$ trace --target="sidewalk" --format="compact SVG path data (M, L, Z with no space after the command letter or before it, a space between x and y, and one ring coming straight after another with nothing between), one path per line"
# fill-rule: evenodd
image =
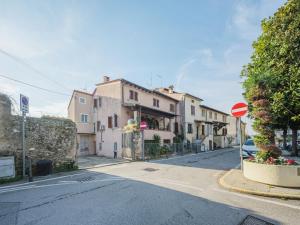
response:
M79 169L88 169L98 167L108 166L113 165L132 162L131 161L119 158L116 159L104 157L98 156L82 156L78 157L78 165Z
M234 191L248 194L257 195L268 197L273 197L287 199L296 199L300 200L300 188L290 188L278 187L249 180L244 177L241 170L237 169L232 169L221 177L219 180L219 184L225 188L231 191Z

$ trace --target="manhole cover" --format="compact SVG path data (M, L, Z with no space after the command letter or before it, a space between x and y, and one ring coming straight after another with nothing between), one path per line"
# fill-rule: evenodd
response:
M153 172L158 170L159 169L151 168L145 168L144 170L148 172Z
M77 179L76 181L81 182L87 182L91 181L95 179L94 177L88 176L90 177L85 177Z
M274 225L274 224L261 219L253 216L248 215L240 224L241 225Z

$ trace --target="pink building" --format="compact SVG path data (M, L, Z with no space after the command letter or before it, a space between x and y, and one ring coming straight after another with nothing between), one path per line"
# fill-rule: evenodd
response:
M157 91L148 89L123 79L110 80L106 75L102 83L97 84L93 94L74 90L68 109L68 117L77 124L77 129L78 155L83 155L94 154L112 157L115 149L118 153L118 157L122 157L123 143L123 129L129 119L133 119L137 121L146 121L149 127L144 132L145 140L152 140L154 134L159 135L163 143L172 143L176 132L178 132L177 113L177 100Z

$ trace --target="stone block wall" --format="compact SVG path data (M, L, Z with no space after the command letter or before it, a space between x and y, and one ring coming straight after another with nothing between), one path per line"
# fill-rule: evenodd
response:
M58 167L68 162L75 161L76 153L76 127L75 123L68 119L48 117L37 118L27 117L25 131L27 156L31 157L33 161L33 166L38 160L45 159L52 160L55 167ZM11 114L11 102L8 96L0 93L0 156L15 156L16 170L17 174L22 174L22 117Z

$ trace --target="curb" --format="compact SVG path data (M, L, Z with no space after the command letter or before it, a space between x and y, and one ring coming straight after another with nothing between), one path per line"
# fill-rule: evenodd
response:
M294 195L282 193L272 193L268 192L254 191L246 189L236 187L229 184L224 181L224 178L230 174L232 170L230 170L220 177L218 181L219 185L226 189L230 191L237 192L241 193L254 195L266 197L271 197L284 199L299 200L300 200L300 195Z
M91 166L82 168L78 168L78 170L83 170L97 168L106 167L116 165L128 163L132 163L134 161L127 161L125 162L120 162L107 164L99 165Z

